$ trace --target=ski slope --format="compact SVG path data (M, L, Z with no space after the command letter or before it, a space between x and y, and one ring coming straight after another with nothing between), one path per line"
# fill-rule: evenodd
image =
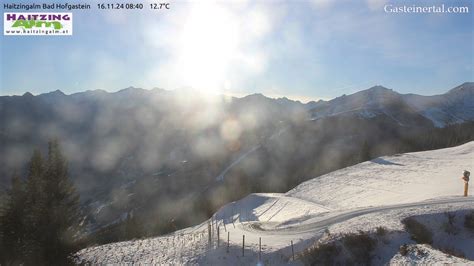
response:
M474 141L458 147L431 151L410 153L393 156L382 157L350 167L339 170L305 182L285 194L289 196L324 205L334 209L343 209L382 205L415 202L438 197L445 197L463 194L463 184L461 179L463 169L474 169Z
M266 193L252 194L238 201L225 205L208 221L200 225L178 231L170 235L148 239L116 243L84 249L77 253L78 262L101 263L205 264L254 264L258 261L259 241L262 241L261 262L275 264L291 263L300 264L299 260L292 261L291 242L296 255L322 237L328 229L332 231L349 231L359 229L370 229L379 226L389 226L401 227L400 220L407 215L444 212L450 210L473 209L474 197L462 197L463 183L460 178L463 169L474 169L474 141L460 146L446 149L382 157L349 167L315 178L303 183L286 193ZM211 229L211 245L208 238L208 224L212 224ZM244 254L242 257L242 243L245 234ZM227 239L229 235L229 252L227 252ZM219 229L219 242L216 236Z

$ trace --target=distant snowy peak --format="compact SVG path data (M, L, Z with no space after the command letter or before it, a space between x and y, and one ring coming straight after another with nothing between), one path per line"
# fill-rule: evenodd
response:
M361 92L374 95L389 95L398 94L398 93L392 90L380 85L376 85L366 90L361 91Z
M467 121L474 121L474 82L467 82L441 95L429 96L424 96L413 94L400 94L390 89L380 86L375 86L365 90L349 95L345 95L319 105L310 110L313 121L325 117L340 115L354 115L364 118L372 118L380 115L384 115L402 125L407 124L420 125L419 122L424 120L425 124L431 124L437 127L443 127L447 125L466 122Z
M474 82L466 82L448 91L448 94L465 94L463 93L469 94L473 94L474 92Z
M65 96L64 92L62 92L62 91L58 89L58 90L53 91L48 93L41 94L38 96L43 97L60 97Z
M436 127L443 127L447 125L461 123L469 121L474 121L474 82L466 82L461 85L456 87L442 95L429 96L407 95L405 97L406 102L409 103L411 107L415 109L425 117L431 120Z
M394 91L381 86L375 86L367 90L361 91L352 95L351 99L348 102L353 104L358 103L362 103L367 106L371 108L383 108L388 106L401 100L401 95ZM358 106L353 106L356 107Z
M406 124L406 118L400 119L395 118L402 113L415 113L403 100L402 95L390 89L380 86L375 86L368 89L349 95L345 95L323 103L317 106L311 110L312 119L315 120L326 117L335 116L357 116L363 118L372 118L380 115L384 115L389 117L397 123L401 125Z

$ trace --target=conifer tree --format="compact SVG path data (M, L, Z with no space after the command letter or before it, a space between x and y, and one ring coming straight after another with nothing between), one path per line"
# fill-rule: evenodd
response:
M365 140L362 145L360 149L359 154L360 161L367 161L371 159L371 156L370 147L367 141Z
M137 216L130 213L127 213L127 217L126 218L124 228L125 226L124 232L124 239L131 239L138 238L142 236L142 229L138 220Z
M47 264L63 263L67 263L67 256L74 251L74 240L79 232L79 196L73 184L68 177L67 162L60 149L58 140L49 141L48 154L44 176L45 206L47 211L44 220L45 230L43 246L45 255L44 259Z
M27 237L25 241L25 250L27 253L25 257L25 261L35 263L33 262L43 261L42 243L43 241L42 237L46 229L46 218L47 212L45 204L46 196L44 188L44 164L40 150L35 150L31 158L28 169L26 184L27 195L26 196L26 210L24 218L25 222L25 230Z
M11 189L7 192L8 201L1 220L1 225L3 245L2 258L6 262L10 264L15 264L19 263L18 259L22 257L23 249L22 249L25 237L23 215L24 217L25 197L25 187L24 183L18 175L14 173L11 183Z
M16 174L12 179L12 185L5 209L0 217L2 242L2 251L0 259L0 264L55 265L63 265L71 263L68 258L75 249L75 241L79 232L79 196L68 177L67 162L61 151L58 140L49 142L47 161L43 161L40 151L34 152L29 163L26 182L23 182Z
M6 254L5 250L6 246L4 242L4 236L3 223L5 212L6 193L3 192L5 191L0 191L0 264L2 265L6 264L5 259Z

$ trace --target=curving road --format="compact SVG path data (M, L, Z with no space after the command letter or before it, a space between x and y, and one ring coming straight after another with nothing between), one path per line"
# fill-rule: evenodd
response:
M242 230L253 232L257 232L260 234L272 235L276 234L280 235L285 234L291 235L315 232L319 232L332 225L363 215L400 209L429 206L448 204L473 203L473 209L474 207L474 197L458 197L454 198L447 198L430 200L421 202L398 204L364 208L359 208L359 209L336 212L329 213L315 221L292 227L287 227L279 229L273 229L269 230L263 229L259 225L265 223L259 222L242 223Z

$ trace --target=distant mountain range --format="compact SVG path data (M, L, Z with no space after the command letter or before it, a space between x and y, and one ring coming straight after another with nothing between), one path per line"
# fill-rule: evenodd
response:
M187 91L145 90L131 87L114 93L97 90L65 95L60 90L35 96L29 93L19 96L0 96L0 187L6 188L13 172L23 172L34 148L45 150L47 141L52 138L58 138L68 159L70 174L79 190L92 230L119 223L130 212L149 220L159 217L160 224L147 225L147 232L153 233L171 230L167 221L173 219L178 227L188 225L204 219L221 205L253 192L272 192L285 191L305 180L361 161L374 156L452 145L473 139L474 105L474 83L469 81L441 95L425 96L398 93L380 86L328 101L310 102L306 104L285 98L273 99L258 93L240 98L223 96L211 98ZM451 125L460 126L454 130Z
M428 126L431 124L437 127L443 127L447 125L466 122L474 120L474 82L467 82L443 94L431 96L424 96L413 94L400 94L394 91L381 86L376 86L369 89L348 96L344 95L327 102L321 102L315 108L311 109L312 118L317 119L323 117L338 115L346 115L357 114L363 117L373 117L379 115L384 115L402 125L413 126Z

